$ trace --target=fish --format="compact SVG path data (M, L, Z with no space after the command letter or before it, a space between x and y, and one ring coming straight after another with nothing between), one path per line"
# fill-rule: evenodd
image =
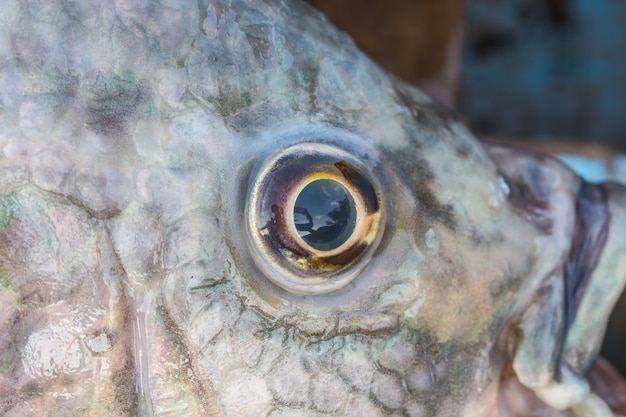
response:
M626 281L626 188L618 183L588 184L552 157L504 146L479 143L451 111L378 67L320 13L299 0L86 0L76 1L4 0L0 29L0 414L4 416L271 416L408 416L415 417L602 416L624 415L624 383L603 360L596 360L608 317Z

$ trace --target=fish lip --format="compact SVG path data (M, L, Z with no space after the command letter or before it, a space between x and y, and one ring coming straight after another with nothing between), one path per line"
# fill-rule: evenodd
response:
M565 293L566 328L572 323L579 308L586 289L589 285L591 277L599 262L607 240L611 217L608 207L608 192L603 184L596 185L583 182L578 193L576 201L576 212L575 229L569 254L564 266Z
M626 186L613 182L606 182L598 185L606 195L606 207L607 213L606 236L602 249L597 255L598 259L593 268L589 272L588 282L578 299L574 299L576 308L575 315L569 323L571 329L567 332L564 350L566 362L577 372L586 373L591 369L599 352L609 317L619 297L626 286L626 228Z

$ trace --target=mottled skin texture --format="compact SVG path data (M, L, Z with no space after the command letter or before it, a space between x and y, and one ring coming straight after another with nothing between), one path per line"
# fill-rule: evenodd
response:
M601 187L595 212L603 213L596 233L580 213L582 181L554 160L500 148L483 148L454 118L428 98L381 71L317 13L298 1L29 1L7 0L3 5L0 36L0 412L4 416L326 416L611 416L596 395L588 396L584 375L593 363L611 307L626 280L626 192L616 184ZM253 264L243 228L247 193L259 163L280 149L305 140L331 144L359 157L381 185L386 217L383 237L362 271L348 286L325 295L297 296L277 287ZM565 268L584 291L568 300Z

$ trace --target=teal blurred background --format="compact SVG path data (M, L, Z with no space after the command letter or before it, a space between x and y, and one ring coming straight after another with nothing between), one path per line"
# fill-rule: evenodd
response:
M464 4L465 16L465 36L462 54L458 100L458 111L466 116L475 132L492 136L537 138L548 137L552 140L601 143L626 150L626 1L620 0L466 0Z

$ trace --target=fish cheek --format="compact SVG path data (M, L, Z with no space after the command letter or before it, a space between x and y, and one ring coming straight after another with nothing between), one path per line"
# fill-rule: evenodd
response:
M73 407L99 412L104 405L122 416L135 415L137 400L135 396L131 332L127 311L128 305L122 290L120 271L103 223L61 197L28 186L0 199L2 227L0 233L0 263L3 277L0 286L0 298L9 308L7 316L0 318L0 329L4 330L0 345L0 372L4 380L0 387L8 402L14 401L18 415L20 404L27 402L43 410L54 410L60 414ZM67 396L56 396L57 391L71 393ZM93 397L99 398L99 404L93 404ZM7 381L21 381L13 386Z

